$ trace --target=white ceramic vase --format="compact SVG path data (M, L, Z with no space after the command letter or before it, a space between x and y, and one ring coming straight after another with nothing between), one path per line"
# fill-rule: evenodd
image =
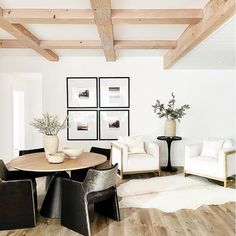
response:
M43 144L45 151L46 157L47 159L49 154L54 154L58 151L59 141L58 136L56 135L44 135L43 138Z
M166 120L165 123L164 135L168 137L171 137L176 136L176 121L174 120Z

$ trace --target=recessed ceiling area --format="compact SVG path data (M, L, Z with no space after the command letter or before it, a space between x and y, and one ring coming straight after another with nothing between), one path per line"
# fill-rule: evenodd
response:
M53 58L57 61L59 57L68 56L105 56L107 60L115 61L122 57L163 56L164 59L173 57L173 62L169 63L169 67L177 63L173 68L182 68L192 63L193 69L203 65L204 58L212 59L204 64L204 68L214 65L231 68L234 62L234 42L232 42L235 37L235 19L233 18L227 22L212 36L205 40L194 49L190 44L184 51L191 51L187 56L183 57L186 53L178 50L184 48L180 45L184 42L182 39L190 29L191 24L193 26L202 20L206 25L210 20L203 21L205 9L209 4L209 0L179 0L175 1L171 0L150 0L146 1L126 0L111 0L110 24L109 22L109 13L103 10L109 8L109 1L107 0L107 6L100 6L98 0L24 0L20 1L14 0L2 0L0 3L0 9L9 9L3 13L3 20L10 24L15 24L22 25L17 30L29 31L32 36L26 36L30 38L35 37L36 41L23 43L22 38L26 35L20 35L20 40L13 40L18 33L11 35L10 25L1 28L1 16L0 19L0 56L20 56L24 55L29 56L44 55L47 59ZM229 13L227 12L220 12L213 15L222 19L222 23L226 20L224 15ZM30 15L30 10L45 9L40 11ZM49 54L45 56L45 50L49 49L54 54ZM232 8L232 6L223 7L219 6L222 9ZM61 16L62 22L58 21L53 22L53 19L58 20ZM51 9L58 9L54 12L46 12ZM26 10L25 12L15 11L11 9L22 10ZM204 35L204 31L199 34L202 42L201 34ZM215 23L210 22L208 28ZM27 22L22 21L23 18L27 19ZM193 32L193 39L197 33ZM45 20L40 22L40 17ZM71 12L74 10L80 10L77 12ZM179 55L171 55L172 52ZM200 41L197 38L192 40ZM64 18L71 17L70 20ZM75 22L78 17L79 22ZM200 26L200 30L205 27ZM198 30L196 26L193 30ZM108 15L99 15L100 13ZM219 18L214 21L218 22ZM53 16L52 20L49 19Z

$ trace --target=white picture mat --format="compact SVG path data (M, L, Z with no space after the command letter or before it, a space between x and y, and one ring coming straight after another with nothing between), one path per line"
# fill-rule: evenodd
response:
M95 78L77 78L79 79L73 78L68 78L68 107L96 107L97 105L97 82ZM80 91L85 90L88 89L89 91L89 98L82 98L78 96Z
M97 139L97 111L69 111L69 126L70 124L69 131L69 139ZM80 123L87 124L88 126L88 130L77 130L77 124Z
M124 79L114 78L100 78L100 106L103 107L128 107L129 105L129 79L123 78ZM111 93L109 90L110 87L119 87L120 89L119 93L120 97L120 98L115 99L111 99Z
M117 139L119 135L120 136L128 136L129 132L129 115L128 111L100 111L100 139ZM119 126L119 128L109 128L109 124L112 119L113 122L114 118L120 121Z

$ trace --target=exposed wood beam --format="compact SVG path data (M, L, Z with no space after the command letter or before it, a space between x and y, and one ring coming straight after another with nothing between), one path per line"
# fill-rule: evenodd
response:
M124 9L120 10L116 9L118 10L112 10L112 22L115 24L121 23L144 24L193 24L198 22L202 19L203 15L202 10L200 9L137 9L139 10L131 9Z
M235 14L235 0L212 0L205 6L204 11L204 16L202 20L197 24L189 26L178 39L178 46L174 49L168 51L164 58L164 65L165 69L167 69L174 65L178 61L186 55L190 51L195 47L220 26L228 19Z
M47 59L51 61L57 61L60 59L59 58L53 51L46 49L42 49L39 44L39 40L32 34L23 26L19 24L12 24L2 18L2 10L0 7L0 27L6 31L20 41L26 46L33 49L34 50L41 55Z
M202 19L203 15L202 9L115 9L111 11L112 23L115 24L123 23L144 24L193 24L198 22ZM90 24L95 24L93 12L91 9L3 9L3 17L11 23L26 24Z
M114 43L114 47L117 49L168 49L175 48L177 45L177 41L173 40L115 40ZM102 45L100 41L98 40L45 40L41 41L40 42L40 47L46 49L102 49ZM16 40L0 39L0 48L28 48L20 41Z
M116 40L115 43L115 48L118 49L171 49L176 48L177 44L177 41L173 40Z
M102 49L102 46L101 41L97 40L87 40L89 41L83 40L51 40L47 41L41 41L40 44L42 48L49 49Z
M111 0L90 0L91 6L92 7L95 21L103 48L105 56L107 61L115 61L116 57L114 47L113 27L111 19Z
M12 39L0 39L0 48L27 48L21 41Z
M3 18L12 23L29 24L95 24L93 12L91 9L4 9L3 12Z

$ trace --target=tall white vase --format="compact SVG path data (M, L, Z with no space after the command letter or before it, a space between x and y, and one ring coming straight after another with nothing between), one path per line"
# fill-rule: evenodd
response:
M166 120L165 123L164 135L168 137L171 137L176 136L176 121L174 120Z
M59 141L58 136L56 135L44 135L43 138L43 144L45 151L46 157L47 159L49 154L54 154L58 151Z

